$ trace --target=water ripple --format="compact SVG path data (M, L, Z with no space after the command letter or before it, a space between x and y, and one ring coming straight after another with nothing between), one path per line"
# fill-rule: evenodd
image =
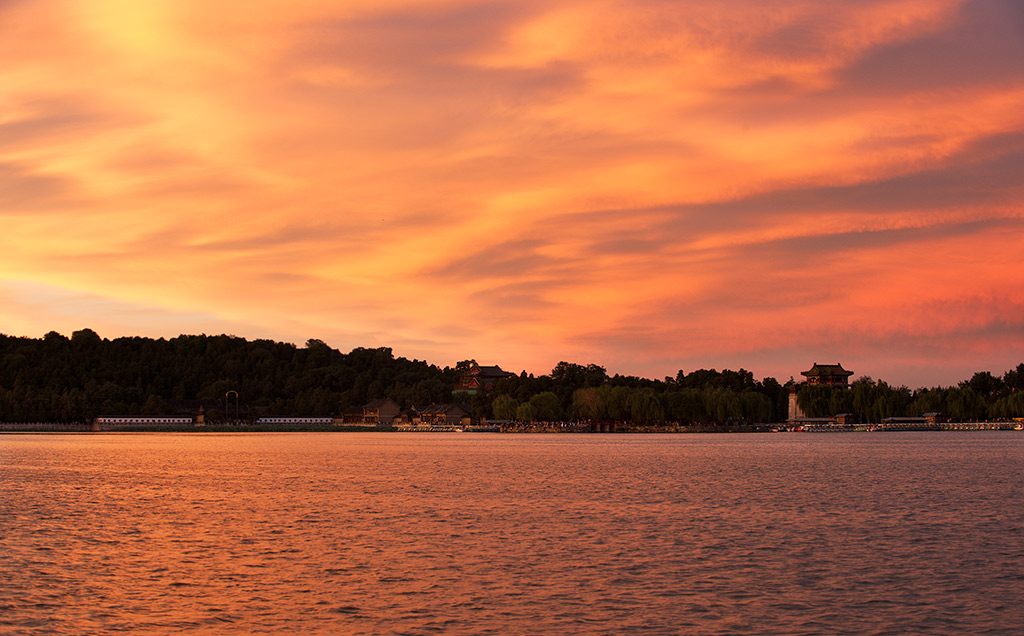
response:
M1024 547L1017 538L1024 527L1024 443L1011 433L818 436L406 436L377 434L0 436L0 634L208 634L623 634L1016 634L1024 619Z

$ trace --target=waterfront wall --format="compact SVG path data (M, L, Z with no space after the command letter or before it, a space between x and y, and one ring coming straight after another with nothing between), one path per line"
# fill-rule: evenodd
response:
M82 422L0 422L0 431L10 431L14 432L18 431L35 432L45 431L60 432L79 432L90 431L92 428L90 424Z

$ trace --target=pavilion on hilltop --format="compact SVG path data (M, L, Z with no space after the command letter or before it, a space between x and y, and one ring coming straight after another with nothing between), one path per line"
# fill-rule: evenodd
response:
M848 378L853 375L853 372L845 370L840 364L830 365L826 364L820 365L815 362L810 370L801 373L806 379L807 384L811 385L832 386L848 386Z
M801 373L806 379L806 385L813 385L835 387L849 387L849 377L853 375L852 371L845 370L839 363L834 365L822 364L815 362L809 370ZM790 387L789 397L788 420L791 424L800 424L807 416L799 406L797 393L798 385L794 384Z
M453 392L474 395L485 392L489 386L498 380L512 376L514 374L506 372L498 366L482 366L474 363L470 368L463 372L460 376L458 384L454 387Z

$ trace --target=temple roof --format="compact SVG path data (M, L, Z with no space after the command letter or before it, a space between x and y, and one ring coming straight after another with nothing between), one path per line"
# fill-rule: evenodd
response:
M459 404L453 403L447 403L439 404L435 403L425 408L419 410L420 415L450 415L461 412L461 414L466 415L470 413L469 409Z
M366 409L378 409L390 403L397 407L399 405L395 402L389 398L382 398L373 400L366 404L363 408Z
M852 376L854 372L843 369L841 364L830 365L828 364L819 364L815 362L810 370L802 372L801 374L808 377L835 376Z
M469 372L472 374L487 377L501 378L511 376L512 374L503 370L498 366L484 366L478 365Z

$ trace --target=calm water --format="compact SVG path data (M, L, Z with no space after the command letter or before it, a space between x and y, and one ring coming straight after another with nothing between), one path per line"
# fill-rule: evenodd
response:
M505 436L489 434L0 435L0 634L243 634L1020 634L1024 618L1024 434L1007 432L646 436Z

